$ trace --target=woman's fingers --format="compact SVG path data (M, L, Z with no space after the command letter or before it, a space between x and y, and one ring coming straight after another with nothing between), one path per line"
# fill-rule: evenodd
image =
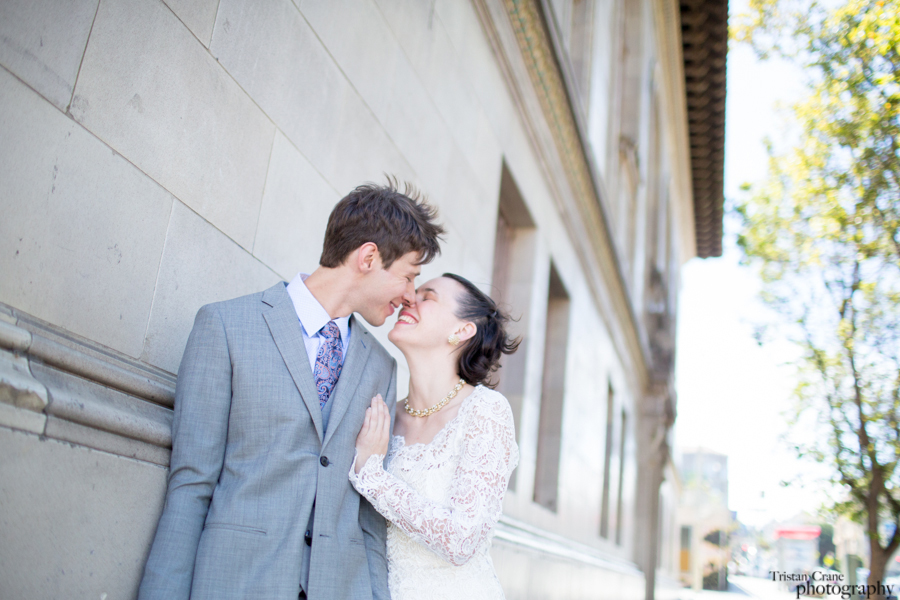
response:
M375 440L380 452L385 452L389 441L390 423L390 415L386 405L378 395L377 410L378 429L374 433Z
M380 394L372 398L370 405L366 410L364 420L356 441L356 447L358 454L355 470L358 474L362 466L372 454L385 455L389 446L390 424L390 413Z
M356 449L361 450L364 446L367 438L370 431L371 415L371 409L367 409L365 415L364 421L356 441Z
M358 436L356 446L359 451L367 454L386 454L389 443L390 429L390 413L380 394L372 398L370 405L366 411L365 418Z

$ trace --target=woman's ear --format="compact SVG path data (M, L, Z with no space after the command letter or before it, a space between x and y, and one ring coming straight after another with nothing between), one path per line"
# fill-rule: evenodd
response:
M457 329L456 334L459 338L461 343L474 337L477 332L477 326L472 322L466 322L461 328Z

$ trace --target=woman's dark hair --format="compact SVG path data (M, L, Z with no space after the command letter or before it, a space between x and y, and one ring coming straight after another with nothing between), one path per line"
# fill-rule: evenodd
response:
M458 373L461 378L473 385L482 384L493 389L498 383L491 381L491 375L500 367L499 362L502 354L513 354L521 343L519 338L511 339L506 331L506 325L510 320L509 314L500 309L494 301L467 279L451 273L444 273L443 277L450 278L463 286L464 291L458 298L459 306L456 317L473 322L477 328L477 333L459 348Z
M404 185L402 191L396 178L388 176L387 185L381 186L369 183L359 186L338 202L332 211L328 220L320 263L324 267L335 268L344 263L350 253L369 241L377 245L384 269L388 269L395 261L412 250L418 254L418 264L428 263L440 253L439 239L445 230L436 221L437 210L427 203L416 189L409 182Z

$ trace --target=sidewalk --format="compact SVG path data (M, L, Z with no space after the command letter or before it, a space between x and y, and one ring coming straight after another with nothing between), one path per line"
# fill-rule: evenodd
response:
M752 598L757 598L769 600L781 600L796 599L796 593L788 592L782 585L769 579L741 576L734 576L728 579L742 589Z
M704 591L683 590L678 600L748 600L752 599L767 600L795 600L796 595L781 589L777 583L768 579L757 578L742 576L729 576L729 590L723 592L703 590Z

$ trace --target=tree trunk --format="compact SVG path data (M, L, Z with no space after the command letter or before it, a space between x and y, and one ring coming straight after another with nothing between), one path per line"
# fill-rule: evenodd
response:
M877 532L869 532L870 552L869 570L868 585L876 585L883 584L886 564L889 558L880 545ZM873 600L885 600L885 594L875 593L869 597Z

